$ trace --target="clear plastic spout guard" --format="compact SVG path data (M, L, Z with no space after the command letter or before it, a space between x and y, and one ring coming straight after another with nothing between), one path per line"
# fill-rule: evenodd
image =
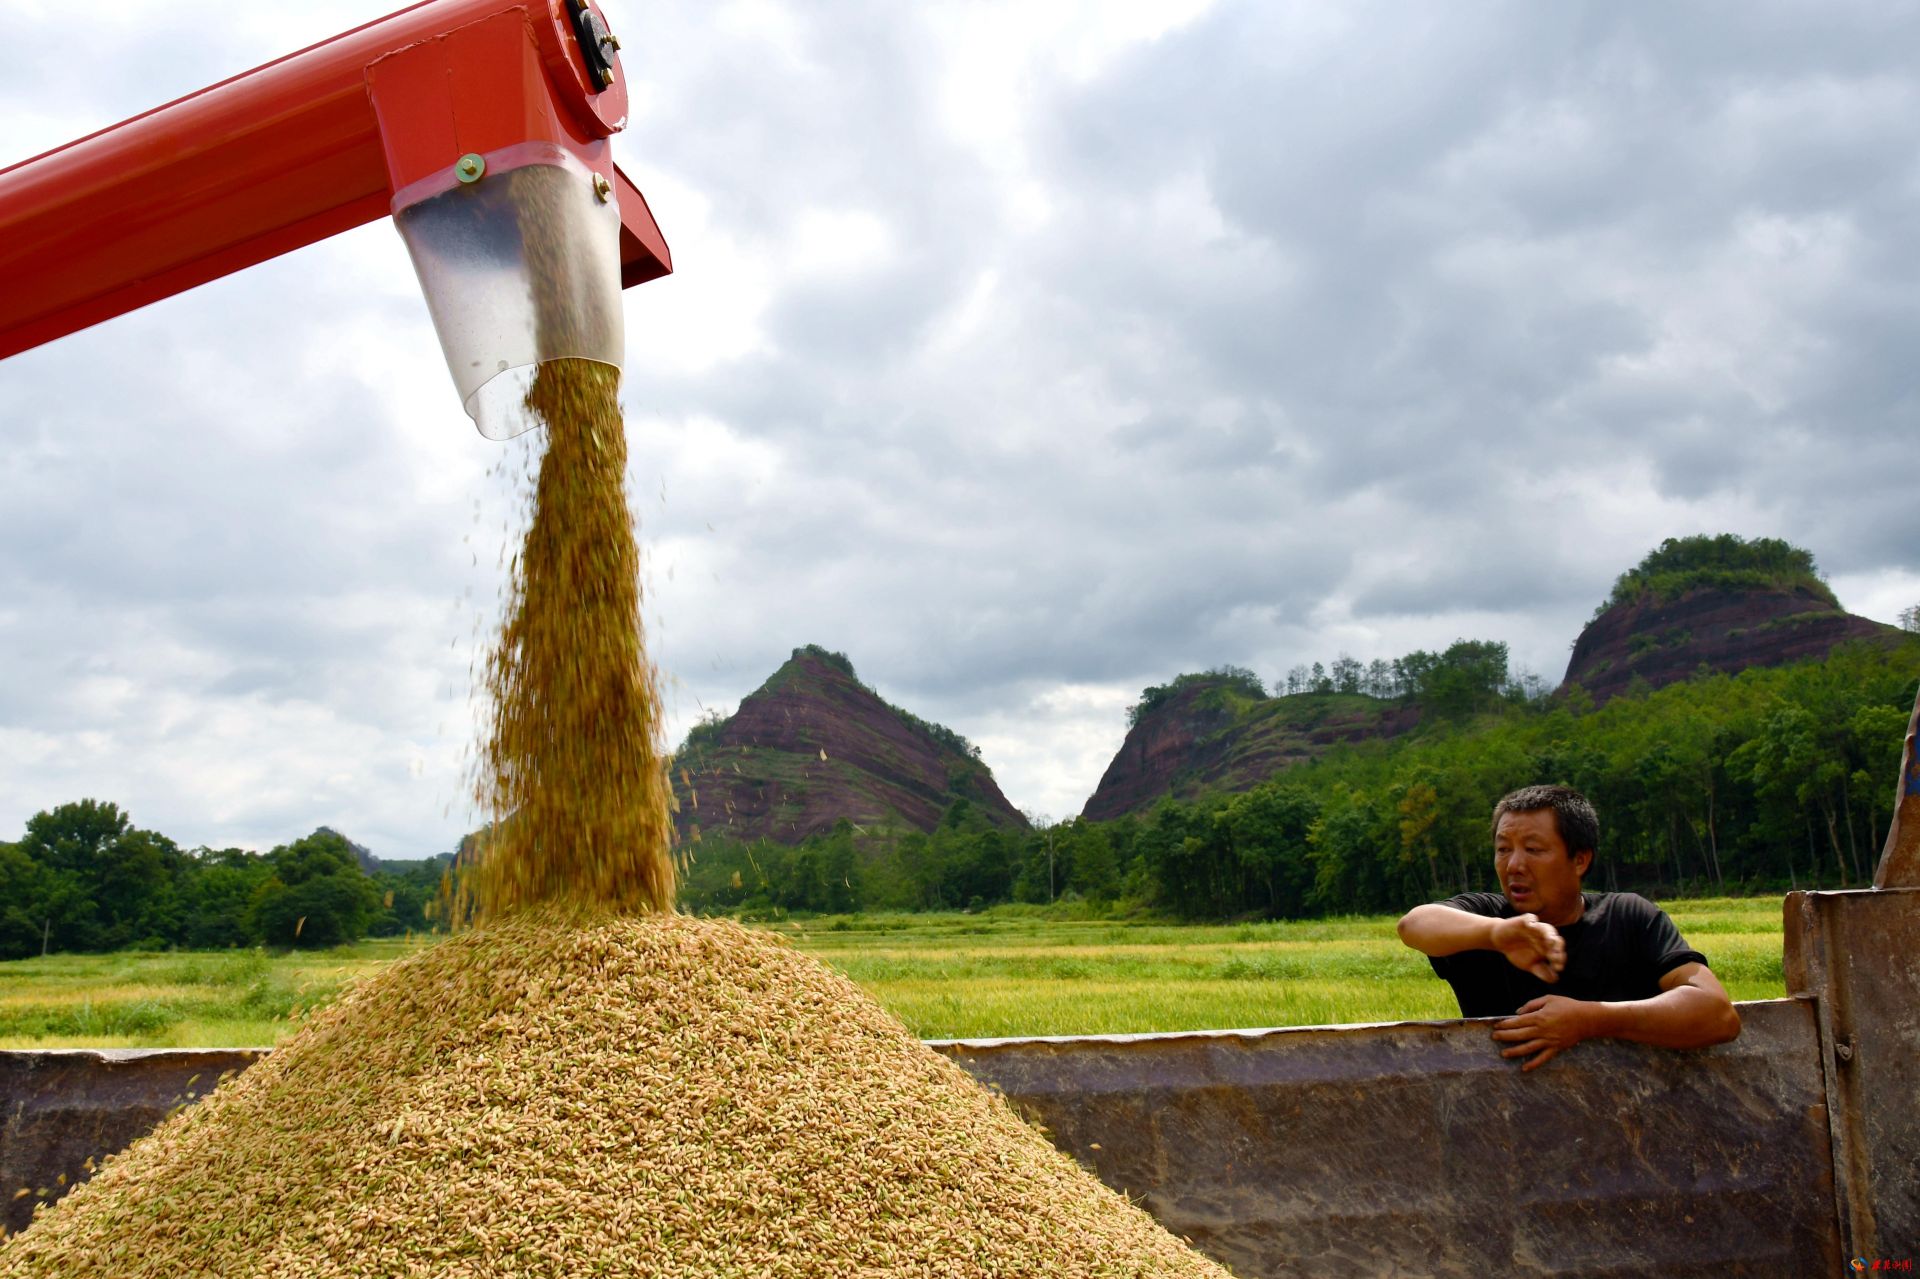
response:
M605 180L562 147L529 142L485 156L467 156L448 170L396 194L393 219L407 245L458 393L482 436L503 441L538 425L523 402L540 363L565 356L622 366L624 352L618 210Z

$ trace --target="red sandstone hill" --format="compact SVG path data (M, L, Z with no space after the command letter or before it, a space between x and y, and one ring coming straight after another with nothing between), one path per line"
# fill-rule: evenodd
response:
M811 646L799 649L727 718L698 725L671 764L682 840L720 835L742 840L765 838L789 844L829 831L843 818L864 828L931 831L954 802L964 799L998 825L1024 829L1027 821L1006 799L976 752L957 734L892 707L861 682L844 656Z
M1429 716L1459 719L1515 692L1505 671L1505 645L1461 641L1443 655L1417 653L1392 664L1409 691L1405 699L1326 691L1269 698L1251 673L1227 667L1147 690L1130 730L1081 815L1090 820L1106 820L1143 811L1166 796L1189 801L1205 792L1241 792L1340 743L1407 733ZM1844 612L1818 571L1811 553L1780 540L1722 534L1669 538L1618 579L1606 604L1577 640L1562 690L1579 685L1598 703L1634 688L1655 689L1704 671L1727 673L1824 657L1846 642L1898 643L1898 629Z
M1399 735L1416 726L1421 716L1419 705L1354 693L1307 693L1276 697L1254 697L1228 680L1195 679L1140 715L1081 812L1086 820L1102 821L1145 810L1166 796L1186 801L1208 791L1244 791L1340 742Z
M1702 670L1730 674L1754 667L1771 667L1824 656L1847 641L1898 642L1898 629L1845 612L1821 582L1813 581L1767 586L1702 584L1671 591L1650 591L1612 603L1589 623L1576 641L1562 687L1580 686L1599 704L1641 682L1650 690L1684 680Z

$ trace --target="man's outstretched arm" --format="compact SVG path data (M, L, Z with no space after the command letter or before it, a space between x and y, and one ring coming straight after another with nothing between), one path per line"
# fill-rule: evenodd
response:
M1435 958L1473 950L1493 950L1502 953L1513 965L1549 983L1556 982L1565 963L1565 943L1556 930L1530 913L1497 920L1435 902L1413 908L1397 923L1398 937L1409 947Z
M1527 1002L1514 1016L1497 1023L1491 1037L1509 1045L1500 1055L1509 1058L1527 1057L1523 1071L1540 1066L1562 1050L1589 1038L1614 1038L1671 1048L1701 1048L1735 1039L1742 1029L1739 1014L1716 977L1703 963L1685 963L1660 978L1661 993L1642 1001L1590 1002L1548 995Z
M1741 1031L1740 1016L1715 974L1703 963L1687 963L1670 971L1660 979L1661 994L1647 1000L1599 1003L1597 1037L1617 1038L1669 1048L1701 1048L1735 1039Z

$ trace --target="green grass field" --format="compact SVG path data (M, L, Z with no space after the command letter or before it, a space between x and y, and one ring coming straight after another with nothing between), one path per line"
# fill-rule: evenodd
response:
M827 917L765 926L847 974L924 1038L992 1037L1332 1024L1455 1016L1452 994L1417 955L1398 944L1390 916L1228 926L1073 920L1035 907L1001 907L978 914ZM191 952L63 956L0 963L0 1049L35 1047L261 1046L289 1034L301 1015L367 973L431 941L374 941L319 953ZM1690 942L1705 953L1735 1000L1783 996L1780 898L1676 900L1667 907Z

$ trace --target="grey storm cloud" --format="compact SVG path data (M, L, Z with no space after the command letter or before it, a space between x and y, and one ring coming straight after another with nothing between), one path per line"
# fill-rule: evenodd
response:
M677 276L628 295L631 482L647 548L647 611L678 731L704 708L730 708L799 643L841 648L888 698L981 739L1016 804L1074 812L1121 738L1126 701L1180 671L1232 661L1271 679L1295 663L1497 637L1548 678L1612 578L1665 536L1719 530L1790 537L1849 579L1920 583L1920 509L1911 499L1920 127L1915 5L1216 4L1165 30L1093 42L1108 13L993 26L990 6L616 5L636 108L619 150L675 246ZM10 778L0 835L39 807L95 792L185 840L275 842L327 821L391 856L444 849L466 826L458 757L472 730L465 679L496 590L518 454L476 439L457 410L396 236L377 225L0 365L1 768ZM111 89L68 122L45 16L0 15L0 127L35 151L377 14L342 0L279 16L259 11L207 46L199 8L126 9L96 53Z
M1707 410L1725 430L1780 411L1751 403L1751 388L1683 380L1627 421L1570 417L1565 399L1605 385L1610 369L1648 352L1675 306L1711 305L1713 298L1668 297L1662 286L1710 290L1739 282L1702 276L1703 267L1728 256L1745 220L1825 216L1836 198L1849 219L1883 218L1861 232L1905 241L1913 189L1889 208L1886 173L1911 169L1911 88L1891 29L1911 20L1856 24L1850 44L1826 26L1827 12L1800 9L1800 19L1744 44L1750 63L1649 9L1555 6L1426 11L1353 10L1351 37L1329 47L1287 51L1293 10L1277 6L1226 9L1139 54L1063 117L1057 159L1118 199L1197 168L1223 219L1304 266L1297 297L1278 298L1258 325L1207 300L1172 309L1150 294L1147 306L1183 320L1166 335L1199 351L1245 354L1215 371L1330 428L1333 486L1378 470L1384 457L1402 478L1430 475L1429 464L1548 438L1574 449L1624 436L1660 457L1663 441L1640 438L1682 407ZM1779 299L1783 308L1871 283L1850 271L1797 280L1790 263L1779 268L1779 284L1816 297ZM1783 328L1841 323L1850 303L1830 295L1828 316L1780 315ZM1696 484L1698 452L1683 445L1667 469ZM1265 342L1219 341L1222 331L1259 332ZM1875 362L1879 377L1899 382L1898 361ZM1792 357L1765 349L1737 353L1759 362ZM1434 482L1435 502L1457 498L1452 484Z
M1551 608L1570 633L1614 575L1658 538L1636 529L1613 543L1611 562L1568 565L1538 525L1578 523L1575 499L1519 501L1531 482L1640 461L1656 495L1681 503L1743 498L1801 538L1826 525L1803 482L1809 462L1875 458L1906 426L1871 400L1911 395L1898 338L1912 323L1907 264L1877 246L1911 241L1912 148L1911 77L1899 60L1906 10L1775 10L1754 25L1724 6L1707 18L1601 6L1488 6L1443 14L1385 5L1349 10L1329 32L1302 6L1220 6L1189 27L1136 50L1087 86L1054 85L1033 120L1059 216L1037 234L970 220L963 241L923 223L925 256L994 262L1016 279L993 323L1024 338L993 414L1013 419L1048 382L1074 378L1114 401L1106 427L1079 430L1071 467L1040 444L968 455L969 422L911 380L896 404L886 374L855 387L771 368L809 338L735 372L741 425L802 437L824 468L870 476L869 501L898 496L886 463L847 455L821 426L852 418L855 449L871 443L871 424L900 422L922 452L987 481L979 505L943 506L941 482L908 488L939 528L988 512L1006 522L975 549L1020 563L1023 590L1053 603L1009 609L958 566L941 578L955 596L952 641L980 659L892 658L884 615L860 637L927 693L1029 677L1102 678L1164 670L1235 616L1281 614L1326 598L1355 548L1385 552L1411 541L1425 553L1359 591L1356 614L1408 615ZM1879 537L1816 547L1830 565L1908 568L1914 520L1887 485ZM930 308L946 296L917 270L866 284ZM1811 360L1808 349L1840 342L1861 309L1873 312L1873 335ZM1100 598L1102 566L1125 565L1126 589ZM1166 238L1166 217L1219 224ZM1066 527L1070 549L1054 552L1036 531ZM1343 522L1342 498L1378 496Z

